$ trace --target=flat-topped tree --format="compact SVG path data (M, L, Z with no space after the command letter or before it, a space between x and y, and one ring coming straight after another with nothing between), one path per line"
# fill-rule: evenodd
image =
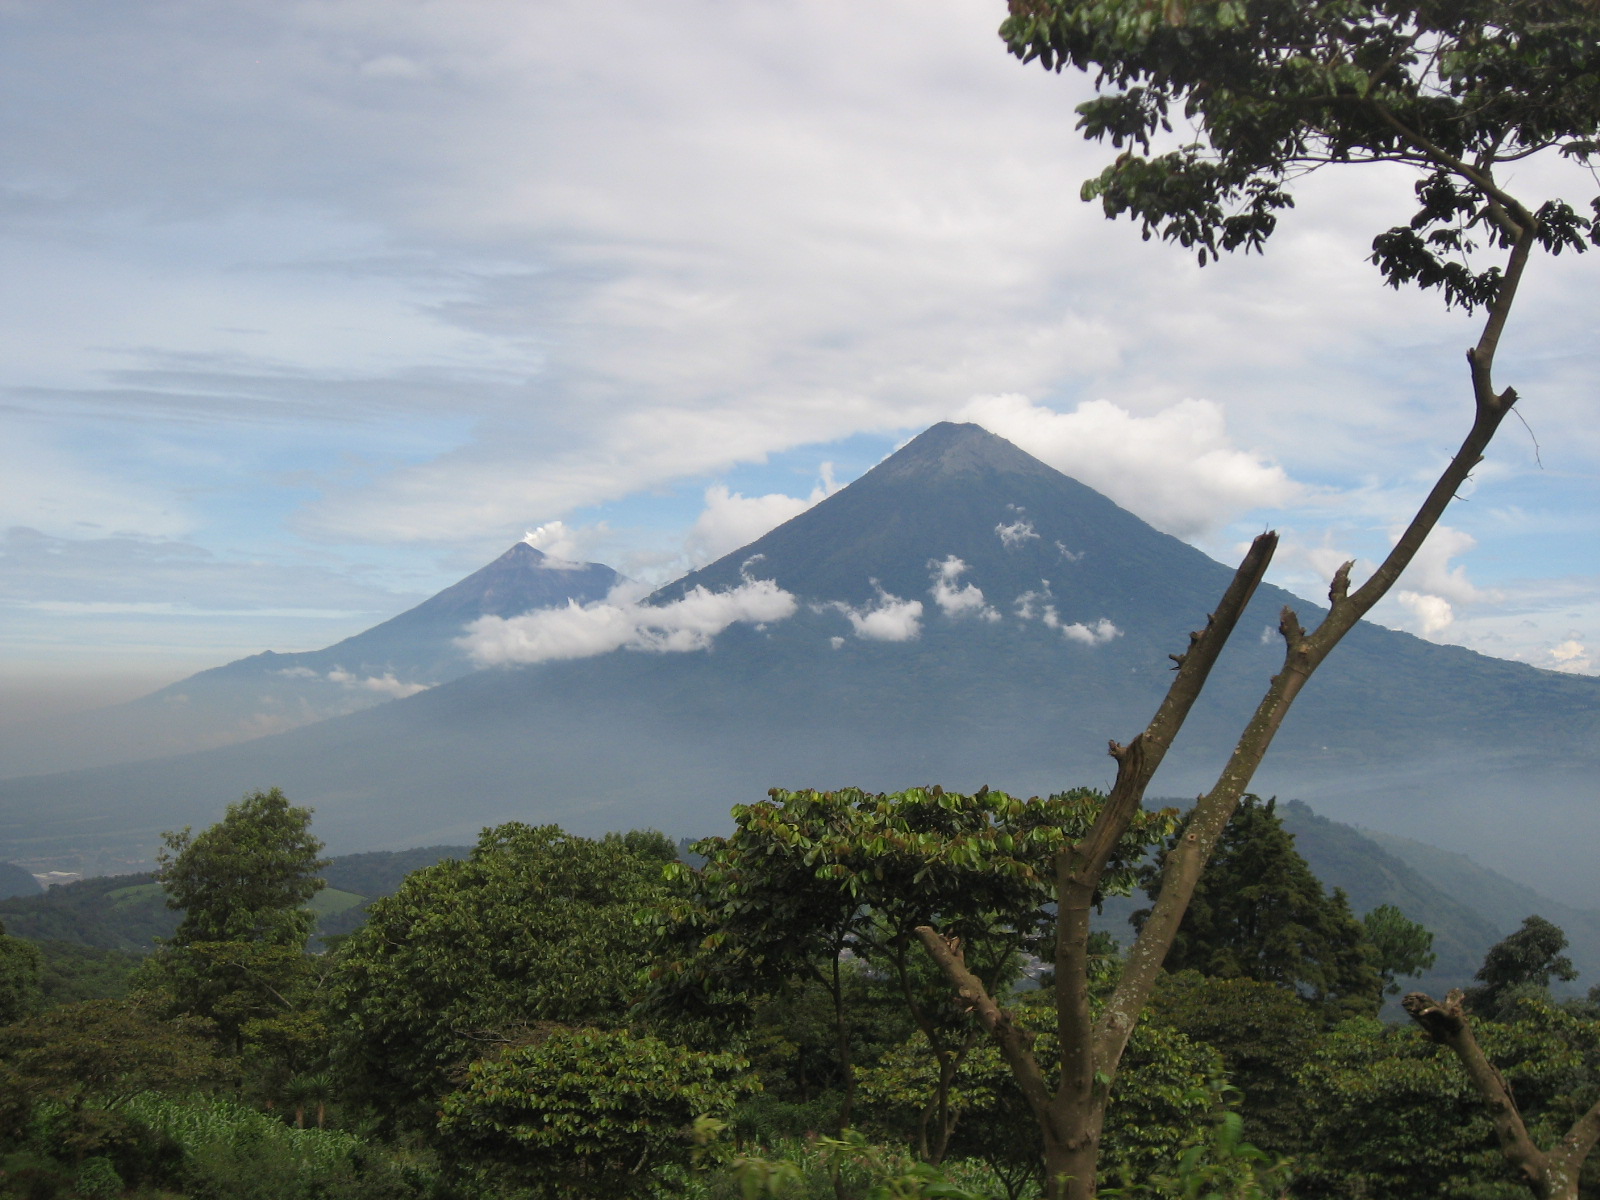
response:
M1096 73L1100 94L1077 109L1085 136L1121 150L1114 162L1084 186L1084 197L1197 254L1202 265L1228 250L1261 250L1292 200L1295 180L1315 167L1389 163L1415 171L1417 208L1401 225L1376 232L1371 257L1386 284L1439 289L1446 304L1484 315L1468 357L1473 421L1458 450L1377 570L1357 587L1348 562L1333 575L1328 615L1309 632L1287 608L1280 623L1287 653L1213 788L1197 802L1182 842L1167 856L1158 900L1130 953L1118 988L1099 1014L1091 1013L1086 973L1089 905L1107 856L1131 818L1275 549L1274 535L1259 537L1216 611L1179 660L1172 687L1149 726L1125 746L1113 744L1119 775L1097 826L1057 857L1059 1081L1049 1085L1026 1036L962 963L959 948L927 926L923 943L995 1036L1039 1122L1050 1196L1084 1200L1095 1195L1098 1147L1112 1080L1206 862L1296 696L1341 638L1390 590L1478 462L1518 395L1493 383L1494 358L1527 266L1537 252L1583 251L1597 236L1596 220L1559 197L1531 194L1508 182L1506 166L1537 156L1565 156L1587 167L1600 123L1600 9L1590 0L1441 0L1417 4L1344 0L1014 0L1001 33L1013 55L1058 71L1069 66ZM1576 1174L1546 1169L1518 1146L1530 1185L1541 1198L1575 1196ZM1491 1105L1515 1104L1464 1056ZM1586 1152L1600 1120L1593 1111L1572 1130ZM1600 198L1583 207L1600 215Z

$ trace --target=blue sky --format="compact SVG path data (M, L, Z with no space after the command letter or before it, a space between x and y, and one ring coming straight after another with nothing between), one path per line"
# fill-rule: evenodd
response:
M1087 83L1016 63L994 37L1004 6L959 0L452 2L11 2L0 5L0 243L8 263L0 293L0 720L121 696L257 650L319 647L394 614L538 530L542 543L659 582L764 531L939 419L975 419L1220 558L1267 525L1285 533L1276 581L1314 595L1341 557L1377 557L1467 425L1469 320L1428 297L1384 290L1364 256L1373 234L1408 218L1409 178L1378 168L1314 174L1266 254L1202 269L1076 199L1107 153L1076 138L1073 111ZM1525 398L1428 555L1379 615L1386 624L1550 668L1600 672L1596 257L1565 256L1533 265L1497 369ZM1529 161L1512 184L1585 202L1595 182L1579 170Z

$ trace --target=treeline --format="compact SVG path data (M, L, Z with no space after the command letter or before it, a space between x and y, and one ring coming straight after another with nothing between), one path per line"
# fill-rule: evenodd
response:
M158 886L174 920L153 956L84 951L100 974L65 989L33 941L0 938L0 1194L35 1197L151 1196L453 1200L458 1197L1033 1197L1044 1185L1036 1121L1002 1052L925 952L918 931L936 926L991 995L1004 995L1043 1063L1055 1054L1053 860L1062 846L1091 826L1103 798L1085 789L1038 800L921 789L895 795L794 792L734 810L734 831L681 849L653 831L580 838L553 827L499 826L460 858L417 850L418 864L355 930L314 953L312 908L326 881L310 816L275 790L248 797L207 831L168 835ZM1389 905L1357 918L1340 892L1328 894L1298 855L1271 802L1243 805L1214 856L1115 1080L1100 1152L1102 1196L1509 1197L1529 1194L1499 1151L1490 1113L1451 1055L1416 1027L1377 1020L1384 996L1431 962L1430 934ZM1600 1095L1600 1004L1550 999L1548 984L1572 976L1560 929L1536 917L1492 949L1465 997L1479 1041L1510 1084L1532 1136L1557 1139ZM1167 810L1140 815L1109 864L1103 894L1158 894L1161 853L1185 837L1182 816ZM1117 945L1097 935L1090 965L1100 1004L1123 969Z

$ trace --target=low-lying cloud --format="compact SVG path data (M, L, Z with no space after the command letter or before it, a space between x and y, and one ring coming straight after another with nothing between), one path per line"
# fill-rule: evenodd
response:
M973 583L959 584L960 577L968 568L964 561L952 554L942 561L932 560L928 565L935 571L930 593L942 613L947 617L976 616L988 621L1000 621L1000 614L986 603L983 592Z
M1101 618L1091 626L1080 623L1065 624L1061 626L1062 635L1069 640L1091 646L1105 644L1122 635L1121 631L1109 619Z
M1059 630L1067 640L1090 646L1103 645L1122 635L1122 631L1107 618L1101 618L1092 624L1077 622L1068 623L1062 620L1054 604L1048 581L1041 581L1041 590L1030 590L1019 595L1015 602L1016 615L1023 621L1038 620L1049 629Z
M1031 539L1037 539L1039 535L1030 521L1019 517L1016 521L1008 524L1003 522L996 525L995 530L1005 548L1013 548Z
M924 607L920 601L902 599L880 588L875 603L859 609L839 601L823 606L842 613L850 623L856 637L866 640L893 642L904 642L916 639L920 635L921 623Z
M606 600L535 611L513 618L483 617L469 625L467 635L457 640L480 666L533 663L589 657L621 649L659 653L688 652L709 649L718 634L737 622L756 625L789 619L799 608L795 597L772 581L747 578L739 587L718 593L698 585L679 599L660 605L646 605L631 591L615 591Z
M428 690L429 684L400 681L392 671L379 676L359 676L341 669L334 669L326 675L329 681L351 689L368 691L393 699L405 698Z
M430 684L401 681L392 671L380 675L362 676L341 668L336 668L324 673L308 667L292 667L279 670L273 673L286 678L323 681L338 685L348 690L371 692L390 699L405 698L429 689Z

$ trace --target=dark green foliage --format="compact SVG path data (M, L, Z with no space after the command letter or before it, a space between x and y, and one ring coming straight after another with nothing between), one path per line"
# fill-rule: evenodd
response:
M968 796L934 787L881 795L848 788L825 792L771 790L769 802L734 807L735 834L696 843L692 851L706 860L701 868L675 867L669 873L686 886L664 931L673 949L658 975L658 1000L696 1012L741 1007L746 997L776 990L797 974L815 979L833 1002L835 1056L842 1091L838 1123L843 1128L853 1120L854 1061L851 1004L842 958L857 958L898 983L906 1011L942 1063L930 1102L936 1108L958 1062L978 1038L972 1018L950 1007L947 985L928 965L912 931L927 923L961 939L967 965L995 989L1010 986L1021 950L1052 952L1055 851L1090 828L1104 797L1088 788L1025 800L985 788ZM1120 843L1102 881L1103 895L1130 890L1136 863L1152 841L1171 829L1175 813L1141 813ZM933 1133L922 1136L920 1149L938 1162L948 1136L949 1120L934 1117Z
M1159 1170L1172 1168L1185 1138L1204 1130L1228 1105L1214 1090L1223 1076L1223 1064L1214 1048L1165 1021L1151 1021L1137 1027L1117 1074L1103 1138L1102 1177L1136 1187ZM1039 1182L1041 1170L1036 1123L998 1049L985 1039L964 1057L957 1070L950 1100L958 1115L949 1153L982 1160L1015 1197ZM863 1073L862 1090L868 1130L914 1146L916 1128L938 1067L920 1033ZM1055 1063L1053 1016L1041 992L1024 996L1013 1010L1036 1034L1036 1050L1042 1063ZM1279 1031L1270 1027L1263 1034L1269 1038Z
M34 1013L42 1003L41 980L43 965L41 953L31 943L5 933L4 927L0 925L0 1025L8 1024Z
M168 907L184 912L172 944L242 941L304 948L313 920L305 905L327 884L320 876L322 843L310 834L311 810L291 806L280 789L256 792L229 806L223 820L192 837L188 829L165 835L158 876L167 894Z
M314 916L306 904L326 885L319 874L321 842L310 834L311 810L293 807L276 787L229 806L223 820L193 837L188 830L167 835L159 875L169 906L185 913L174 935L141 969L139 983L169 998L168 1012L203 1017L232 1054L249 1057L249 1074L265 1087L314 1065L324 1053L325 1029L311 1002L317 969L305 951Z
M35 942L60 941L138 954L149 953L158 938L169 938L176 930L179 916L166 907L164 894L150 874L100 877L54 886L43 894L0 901L0 916L10 931Z
M1520 929L1491 947L1475 977L1479 984L1466 990L1465 1001L1470 1012L1493 1019L1506 1019L1515 1010L1518 999L1528 996L1546 996L1552 979L1568 982L1578 977L1571 961L1562 952L1566 947L1566 936L1559 927L1537 915L1525 917Z
M1315 1049L1322 1026L1319 1014L1282 986L1243 978L1209 978L1191 970L1166 976L1157 988L1145 1018L1153 1024L1173 1028L1197 1042L1213 1048L1221 1055L1221 1067L1229 1082L1242 1093L1236 1105L1245 1120L1251 1140L1272 1153L1297 1157L1306 1146L1307 1127L1315 1100L1301 1085L1296 1077Z
M1392 1027L1361 1020L1348 1022L1322 1038L1299 1079L1311 1100L1310 1148L1303 1157L1294 1195L1308 1199L1361 1197L1365 1200L1410 1200L1422 1196L1470 1200L1524 1200L1529 1190L1512 1175L1499 1152L1486 1105L1451 1054L1412 1027ZM1600 1096L1600 1027L1537 1000L1526 999L1517 1006L1514 1023L1475 1022L1476 1036L1491 1060L1508 1079L1535 1141L1544 1146L1556 1144L1579 1114ZM1583 1195L1590 1195L1597 1175L1592 1162L1585 1171Z
M706 860L702 868L677 867L672 874L688 885L689 899L675 912L674 936L702 953L676 964L685 979L709 995L722 985L742 988L777 984L796 971L816 972L843 950L888 962L894 945L907 942L915 925L931 922L963 940L970 965L986 974L1001 968L1016 950L1046 948L1053 894L1053 855L1066 841L1087 831L1104 797L1087 788L1027 801L985 788L966 796L936 787L880 795L849 788L826 792L772 790L770 802L733 808L737 830L731 837L704 839L692 849ZM1171 826L1171 812L1141 814L1107 870L1103 890L1110 895L1131 889L1135 864L1152 838Z
M1169 3L1106 3L1101 0L1013 0L1001 33L1013 53L1057 70L1069 65L1098 72L1101 94L1078 107L1082 132L1126 151L1083 189L1084 199L1099 198L1108 216L1129 215L1152 234L1197 251L1201 263L1234 249L1260 250L1293 200L1290 187L1296 174L1321 163L1402 162L1418 169L1417 211L1409 223L1378 235L1371 255L1387 283L1441 289L1447 302L1471 308L1491 302L1502 284L1498 267L1473 268L1472 250L1510 245L1503 219L1510 204L1494 183L1494 167L1550 147L1587 161L1600 123L1600 23L1587 0L1418 5L1382 0L1175 0ZM1549 252L1582 251L1600 232L1563 200L1549 200L1538 211L1537 241Z
M662 862L650 843L642 855L618 834L596 841L565 834L558 828L510 824L486 831L466 860L447 860L411 874L396 893L373 904L368 922L339 946L328 985L336 1068L348 1093L401 1122L429 1128L439 1099L450 1090L453 1071L537 1021L612 1027L623 1022L649 951L649 937L637 920L662 894Z
M531 1042L471 1063L462 1086L444 1099L439 1128L450 1160L472 1179L513 1183L539 1198L603 1198L655 1194L663 1172L686 1169L696 1156L695 1124L700 1118L725 1119L749 1081L736 1078L745 1063L735 1055L698 1052L621 1030L539 1029Z
M1395 978L1415 976L1435 964L1436 956L1432 950L1434 935L1421 925L1407 919L1399 909L1392 905L1382 905L1366 914L1362 921L1368 946L1370 960L1384 982L1386 995L1396 995L1401 989Z
M1366 956L1364 927L1351 914L1343 893L1336 889L1330 898L1294 847L1294 837L1283 829L1273 802L1247 796L1230 822L1198 884L1166 963L1170 971L1194 970L1214 977L1253 979L1290 988L1320 1008L1329 1019L1376 1012L1384 985ZM1159 895L1162 858L1144 872L1146 893L1153 899ZM1135 926L1141 926L1146 912L1134 914ZM1173 847L1183 835L1181 827L1168 844Z
M202 1022L164 1019L139 1003L122 1000L98 1000L58 1006L0 1032L0 1052L31 1095L51 1098L75 1108L90 1100L106 1108L144 1090L186 1091L218 1079L220 1071Z
M40 982L43 1002L46 1006L98 999L120 999L128 994L131 974L141 961L140 956L117 950L103 950L71 942L48 941L36 944L44 960Z

